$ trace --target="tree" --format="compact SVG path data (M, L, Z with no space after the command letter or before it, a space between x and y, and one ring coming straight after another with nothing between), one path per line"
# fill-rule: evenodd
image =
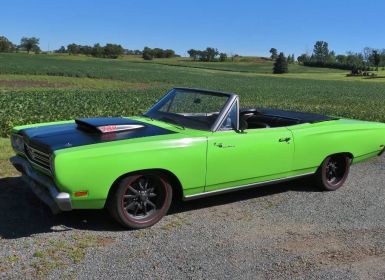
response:
M379 66L382 66L384 69L385 63L385 49L382 49L381 53L380 54L380 62Z
M74 43L67 45L67 50L70 55L75 55L80 53L80 46Z
M65 47L63 46L61 46L61 47L53 52L58 53L66 53L67 52Z
M142 56L144 60L152 60L154 56L153 51L151 48L147 47L146 46L143 50L143 52Z
M363 56L365 62L368 63L370 62L370 57L373 51L373 49L369 47L365 47L362 52Z
M310 56L307 54L303 54L297 57L297 59L298 63L303 64L309 61L310 61Z
M335 63L336 61L336 55L334 51L330 51L327 57L326 62L329 63Z
M199 60L204 61L209 61L207 51L203 51L199 50L197 51L197 55L199 59Z
M274 62L273 73L275 74L279 74L288 73L288 65L286 57L285 57L283 52L281 52L276 59L275 64Z
M87 45L79 45L79 53L82 54L89 56L91 56L93 53L93 48L91 46Z
M288 64L293 64L295 61L295 57L293 53L292 55L288 55L287 60Z
M218 50L216 48L208 47L204 50L199 50L191 49L187 51L187 52L192 59L195 60L206 61L208 62L213 61L217 61L218 59L218 54L219 56L219 60L221 60L220 54ZM222 53L222 59L227 59L227 55L224 53Z
M220 53L219 56L219 61L222 62L226 61L227 59L227 54L225 53Z
M164 53L163 49L157 48L153 48L155 49L152 49L153 56L156 58L160 58L164 57Z
M175 56L175 51L171 49L168 49L164 50L164 57L166 58L170 58Z
M328 59L329 55L328 43L324 41L317 41L314 46L313 53L313 59L317 62L326 63Z
M372 54L371 57L372 55L372 60L375 67L376 67L376 71L378 71L378 67L381 61L381 57L377 50L373 50Z
M207 47L206 49L207 61L214 61L216 56L219 54L218 50L215 48Z
M345 55L337 55L336 58L337 63L342 64L346 64L347 62L347 56Z
M103 57L104 52L104 48L98 43L96 43L92 48L92 56L97 57Z
M106 44L106 45L103 49L103 57L108 58L116 59L117 58L123 54L124 50L122 46L117 44Z
M4 36L0 36L0 52L9 52L14 50L15 48L14 44L5 37Z
M24 49L29 53L30 51L39 52L40 52L39 43L39 38L33 37L24 37L21 39L20 46L20 47Z
M271 53L271 59L276 60L278 55L278 52L276 48L271 48L269 52Z
M189 54L190 58L194 59L192 60L197 60L198 56L198 51L194 49L191 49L186 52Z

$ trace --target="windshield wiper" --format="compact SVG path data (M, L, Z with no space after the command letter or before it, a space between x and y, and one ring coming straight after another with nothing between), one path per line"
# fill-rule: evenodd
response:
M161 120L162 122L162 120L168 123L170 123L170 122L177 125L183 129L185 129L184 125L182 124L178 121L172 118L166 116L162 116L162 117L158 119Z

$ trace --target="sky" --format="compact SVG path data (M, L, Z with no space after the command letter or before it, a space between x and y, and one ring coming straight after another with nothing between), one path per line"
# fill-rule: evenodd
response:
M179 55L186 55L188 49L203 49L209 46L230 54L268 56L271 46L288 54L299 55L306 52L311 53L316 40L328 41L330 49L341 55L349 51L361 51L364 47L385 48L385 0L364 1L360 0L276 0L272 1L232 0L148 0L144 1L118 0L101 1L95 0L38 1L0 0L0 36L5 36L18 45L22 36L34 36L40 38L40 46L42 50L54 50L72 43L93 45L95 43L117 43L128 49L143 49L144 46L174 49Z

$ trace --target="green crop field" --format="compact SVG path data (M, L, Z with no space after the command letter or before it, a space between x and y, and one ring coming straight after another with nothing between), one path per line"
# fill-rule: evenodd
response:
M176 86L198 87L239 93L242 107L271 107L306 111L368 120L385 121L385 79L348 78L345 71L305 67L291 64L289 75L270 75L272 62L267 60L207 63L187 61L186 59L160 59L150 62L145 62L136 57L114 60L90 58L82 56L31 55L21 54L0 54L0 135L4 137L9 135L12 126L29 123L67 119L78 117L107 115L112 116L130 115L142 113L169 89Z
M254 58L237 58L232 62L205 62L193 61L189 59L185 58L169 58L167 59L156 59L151 63L157 63L165 65L184 67L190 67L208 69L227 71L234 72L254 73L265 74L271 74L273 65L273 61L268 59ZM346 71L335 69L320 68L310 67L304 67L294 64L290 65L290 72L293 73L346 73Z
M290 65L290 74L278 75L271 74L272 62L268 60L249 58L243 58L234 62L218 63L206 63L190 61L184 58L162 59L146 62L138 57L126 57L116 60L98 59L82 56L50 55L0 54L0 137L8 137L12 127L21 124L60 120L91 116L127 116L142 113L169 89L176 86L197 87L239 93L242 107L271 107L321 113L346 117L385 122L385 78L367 79L360 77L347 77L344 71L321 68L312 68L295 65ZM0 177L15 175L15 171L7 161L12 154L8 139L0 139Z

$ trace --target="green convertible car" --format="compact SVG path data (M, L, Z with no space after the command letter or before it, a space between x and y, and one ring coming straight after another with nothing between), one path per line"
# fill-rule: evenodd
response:
M269 109L239 109L239 96L234 94L197 89L175 88L170 91L148 111L141 116L126 118L87 118L70 121L39 124L16 127L11 137L12 145L17 155L10 159L15 168L21 172L36 194L55 212L77 209L100 209L106 207L117 221L129 228L143 228L155 224L166 214L174 196L187 200L313 175L315 183L325 190L336 190L344 183L348 175L350 165L383 154L385 149L385 124L332 117L315 114Z

